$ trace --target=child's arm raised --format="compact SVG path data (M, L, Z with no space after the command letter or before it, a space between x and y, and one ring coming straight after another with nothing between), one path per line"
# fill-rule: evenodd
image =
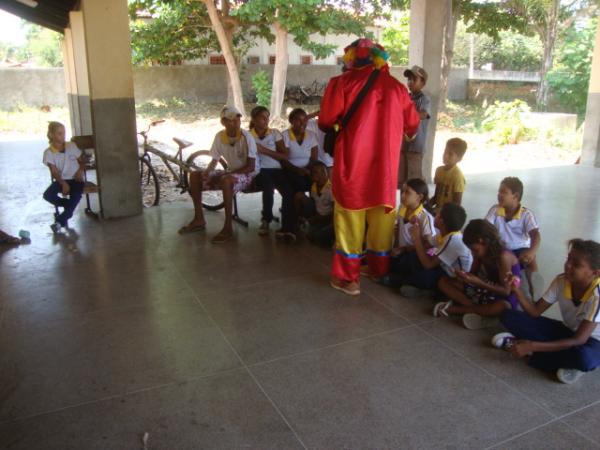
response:
M439 264L439 259L435 256L430 256L427 252L423 243L423 238L421 232L420 226L412 226L410 229L411 236L413 237L414 243L414 247L420 262L423 267L427 269L431 269L437 267Z
M504 296L510 295L511 287L506 280L500 280L500 284L488 283L472 273L460 272L456 274L466 282L474 286L482 288L490 292ZM513 254L509 252L504 252L501 256L498 271L499 274L510 272L512 263ZM475 272L474 267L472 267L471 272Z

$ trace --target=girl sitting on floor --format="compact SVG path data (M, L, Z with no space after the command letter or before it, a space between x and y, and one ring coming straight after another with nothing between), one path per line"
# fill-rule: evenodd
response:
M469 329L477 329L489 326L497 321L484 320L485 318L498 316L508 309L517 309L518 302L505 275L511 273L516 276L520 276L520 263L514 254L504 246L496 228L488 222L482 219L476 219L469 222L463 233L463 240L473 255L473 262L470 272L456 270L456 278L442 278L437 288L451 300L437 303L432 314L437 317L452 314L463 314L463 325Z
M529 365L546 371L555 372L559 381L568 384L574 383L586 372L593 370L600 365L600 327L597 326L600 321L600 244L591 240L574 239L569 242L568 256L564 266L564 273L557 276L541 299L536 303L531 303L525 296L519 286L519 279L511 274L507 274L507 280L524 311L507 310L502 313L501 322L510 331L495 335L492 340L493 346L510 351L512 355L520 358L528 356ZM558 303L563 320L555 320L541 316L553 303Z
M426 181L416 178L408 180L403 186L401 194L401 204L396 227L395 244L392 250L392 256L390 262L390 272L381 279L382 284L392 287L399 287L403 284L410 284L423 289L431 288L431 286L424 286L415 279L415 275L424 270L415 251L414 240L411 234L411 228L417 225L420 229L420 235L427 248L431 247L432 239L436 234L433 217L426 209L429 199Z

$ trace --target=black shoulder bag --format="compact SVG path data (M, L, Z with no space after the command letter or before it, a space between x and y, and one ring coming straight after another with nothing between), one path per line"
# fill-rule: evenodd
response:
M338 129L332 128L325 132L323 148L326 153L333 157L334 155L335 142L341 129L345 128L352 116L358 108L364 98L381 71L376 69L370 75L367 81L360 91L347 112L342 119L339 125L340 125Z

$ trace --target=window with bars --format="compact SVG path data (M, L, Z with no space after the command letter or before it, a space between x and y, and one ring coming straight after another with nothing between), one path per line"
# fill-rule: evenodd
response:
M270 55L269 58L269 64L274 65L275 63L276 58L275 55Z
M259 64L259 57L257 56L248 56L247 59L247 63L250 64Z
M312 56L310 55L301 55L301 64L304 65L311 65L312 63Z
M214 65L224 65L226 64L225 59L223 55L210 55L209 58L209 64Z

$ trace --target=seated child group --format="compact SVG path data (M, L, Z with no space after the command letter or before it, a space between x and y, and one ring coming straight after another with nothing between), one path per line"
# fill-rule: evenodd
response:
M492 337L492 346L510 352L513 356L526 358L531 366L554 373L560 382L572 383L600 364L600 243L575 237L568 242L564 273L556 276L544 294L536 256L541 244L539 227L533 211L521 205L524 192L523 183L517 177L506 177L499 184L497 200L485 217L467 221L467 214L461 205L466 180L458 166L467 149L467 143L458 137L447 141L443 156L443 164L434 172L435 192L430 199L428 185L419 177L409 178L403 183L389 274L373 280L392 289L407 285L433 291L440 300L431 311L434 316L462 315L463 325L469 329L489 327L499 322L508 330ZM219 244L233 238L231 201L234 194L252 188L262 191L262 214L259 235L268 236L275 217L273 213L275 188L281 195L281 225L275 236L283 241L295 242L301 230L313 243L330 248L334 241L332 218L334 204L329 177L334 160L323 151L322 138L313 117L301 109L294 109L289 115L290 127L281 133L269 126L269 110L259 106L252 110L249 132L241 128L239 111L231 107L222 108L221 119L224 129L216 134L211 150L214 164L205 171L193 173L190 182L195 212L192 221L180 229L179 233L190 233L205 229L201 200L203 189L222 189L225 203L225 225L211 241ZM62 125L52 122L48 132L50 144L44 155L44 163L49 166L54 180L44 194L45 199L64 212L56 213L52 230L57 233L66 226L80 198L83 184L81 153L74 144L65 143L65 131ZM558 303L562 321L541 316L553 303ZM221 156L228 162L228 171L213 170Z

